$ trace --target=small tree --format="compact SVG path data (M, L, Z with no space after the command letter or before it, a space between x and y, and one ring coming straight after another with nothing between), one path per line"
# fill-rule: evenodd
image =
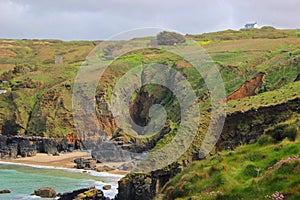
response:
M160 32L157 36L157 39L158 45L176 45L182 43L186 42L185 41L185 37L177 33L173 32L162 31L164 32Z

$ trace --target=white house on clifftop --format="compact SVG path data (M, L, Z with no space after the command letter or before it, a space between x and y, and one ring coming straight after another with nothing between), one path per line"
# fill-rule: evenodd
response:
M244 26L245 29L258 28L257 22L253 22L255 23L249 23L245 24L245 28Z

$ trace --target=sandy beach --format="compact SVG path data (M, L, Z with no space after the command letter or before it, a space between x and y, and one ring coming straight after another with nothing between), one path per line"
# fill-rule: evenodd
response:
M35 156L34 157L30 157L11 159L0 159L0 161L12 163L23 164L31 165L44 166L54 167L61 168L67 168L74 169L75 167L74 159L79 158L91 158L90 154L86 152L75 151L70 153L60 154L59 156L55 156L43 153L39 153ZM117 168L124 163L120 162L116 162L118 163L111 162L113 163L99 163L98 162L97 167L105 166L104 165L116 168ZM121 175L125 175L130 172L126 171L122 171L117 169L109 171L108 172L108 173Z

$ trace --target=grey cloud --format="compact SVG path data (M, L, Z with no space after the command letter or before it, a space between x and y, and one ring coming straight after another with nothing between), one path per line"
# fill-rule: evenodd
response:
M105 39L117 33L131 29L145 27L159 27L173 29L183 33L197 33L229 29L239 29L247 22L256 21L261 25L272 25L282 28L295 28L300 27L298 14L300 6L300 1L296 0L267 0L263 1L259 0L184 0L115 0L54 0L50 1L32 0L0 0L0 38L55 38L67 40L78 39Z

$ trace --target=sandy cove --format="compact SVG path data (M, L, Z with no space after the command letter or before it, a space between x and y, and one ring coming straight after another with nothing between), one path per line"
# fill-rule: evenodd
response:
M37 153L37 155L32 157L19 158L13 159L0 159L0 161L12 163L23 164L31 165L44 166L54 167L61 168L65 168L74 169L75 163L74 164L74 159L79 158L91 158L90 154L86 152L74 151L75 152L61 154L58 156L49 155L44 153ZM98 163L97 166L98 167L106 165L111 167L118 168L121 164L122 166L123 162L110 162L106 163ZM125 175L130 172L126 171L122 171L117 169L110 171L107 173L121 175Z

